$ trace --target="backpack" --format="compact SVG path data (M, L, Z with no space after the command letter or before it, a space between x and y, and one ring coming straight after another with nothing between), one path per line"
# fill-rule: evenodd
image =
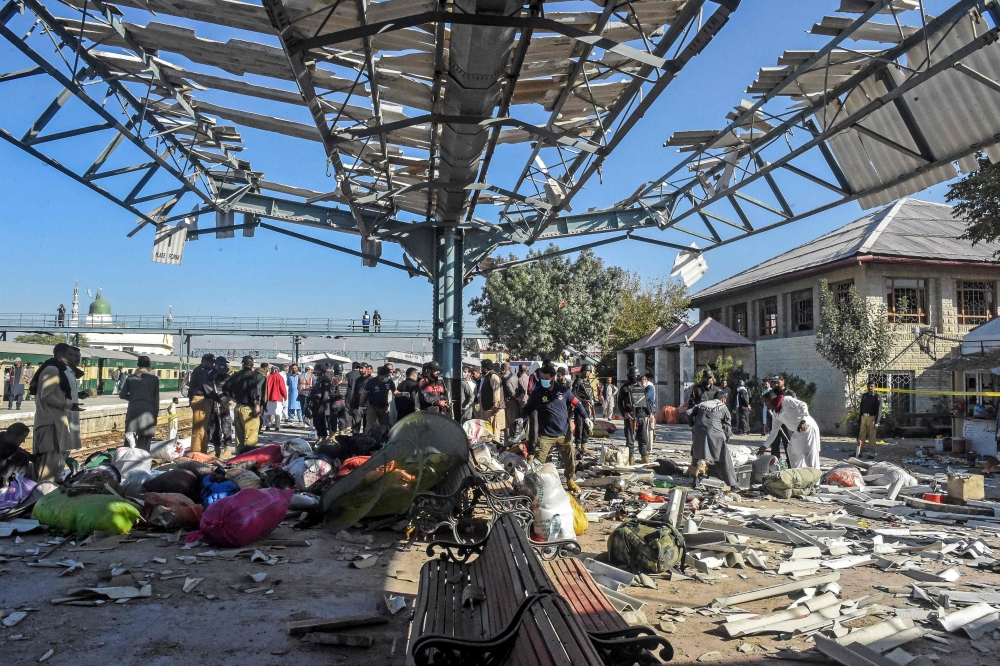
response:
M389 380L376 380L372 389L368 394L368 403L374 406L381 407L386 407L389 405L391 392L390 387Z
M621 567L635 573L660 574L680 565L683 569L686 552L684 538L674 526L664 523L633 519L623 523L611 533L608 539L609 562L613 565Z

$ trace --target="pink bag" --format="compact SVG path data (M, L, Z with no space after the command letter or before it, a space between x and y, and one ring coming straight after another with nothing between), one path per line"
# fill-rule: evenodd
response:
M295 489L278 490L273 488L257 489L246 488L233 495L216 501L204 512L200 524L200 530L187 534L186 541L191 543L200 539L209 544L230 547L242 547L264 537L273 531L286 516Z

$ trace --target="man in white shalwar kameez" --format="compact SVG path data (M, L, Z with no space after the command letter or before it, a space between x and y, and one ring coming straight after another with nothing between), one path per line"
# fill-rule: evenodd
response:
M820 468L820 435L818 425L809 414L808 405L804 402L786 395L778 395L768 392L763 398L766 405L773 413L775 422L764 444L768 448L778 435L780 424L785 426L791 435L787 449L790 468Z

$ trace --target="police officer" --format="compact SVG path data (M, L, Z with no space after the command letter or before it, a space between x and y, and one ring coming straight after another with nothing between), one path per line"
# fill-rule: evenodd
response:
M629 465L635 465L635 450L637 441L643 464L649 462L648 420L652 414L646 398L646 394L638 368L633 366L628 369L627 376L627 382L618 393L618 408L624 419L625 439L629 449Z
M360 428L360 409L356 412L351 405L355 387L359 383L363 383L361 370L362 364L356 361L352 363L352 370L346 375L345 379L347 386L347 402L352 430L358 432Z
M583 405L588 415L592 415L595 397L590 377L593 368L588 364L583 364L579 374L572 384L572 392ZM575 413L574 418L575 430L573 439L579 453L583 454L590 454L587 448L589 433L586 427L585 418Z
M339 361L332 364L333 377L332 382L332 402L330 418L330 430L340 434L346 433L350 428L351 422L347 399L349 385L345 375L345 365Z
M705 368L702 375L701 382L692 388L688 403L688 409L692 408L704 401L715 399L722 400L724 396L724 392L719 388L714 385L714 374L711 369Z
M569 409L574 409L576 414L589 421L589 417L583 405L569 389L555 380L556 370L551 364L540 367L538 384L532 392L522 412L523 417L537 412L538 419L539 443L536 456L540 463L546 463L553 445L558 449L564 465L567 489L573 492L581 490L574 480L576 466L572 436L570 429Z
M326 365L322 363L317 363L314 370L315 380L310 396L310 405L314 427L320 441L329 437L329 426L333 402L333 387L332 382L326 371Z
M451 399L448 384L441 376L441 367L435 360L423 364L423 376L418 384L417 401L417 409L425 411L429 411L451 417Z

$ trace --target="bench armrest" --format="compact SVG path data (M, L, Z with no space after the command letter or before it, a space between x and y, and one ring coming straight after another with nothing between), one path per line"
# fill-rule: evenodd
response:
M479 541L470 543L459 543L447 540L435 540L430 542L426 549L426 554L430 557L435 557L436 554L435 549L441 549L440 559L445 562L450 561L464 564L470 559L472 555L480 556L490 535L488 534L484 538Z
M427 634L415 639L411 647L414 663L418 666L467 666L472 663L481 666L499 666L505 662L515 642L524 616L533 604L554 593L549 591L528 596L521 602L505 628L494 637L482 639L459 638L444 634Z
M544 561L551 561L564 558L579 556L583 550L577 541L567 539L542 542L531 541L531 545L536 552L539 558Z
M633 626L626 628L601 632L588 632L591 641L607 666L631 666L636 663L656 663L651 653L658 652L660 659L664 662L670 661L674 654L673 647L667 639L660 636L649 626Z

